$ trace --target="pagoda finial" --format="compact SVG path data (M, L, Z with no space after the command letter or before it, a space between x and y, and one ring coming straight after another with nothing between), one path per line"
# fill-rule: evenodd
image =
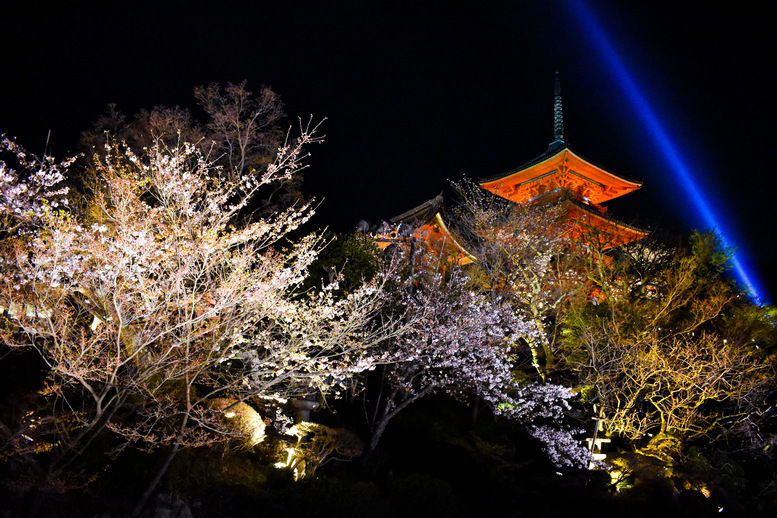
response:
M558 70L555 74L554 103L554 143L559 142L559 143L564 142L563 115L560 80Z

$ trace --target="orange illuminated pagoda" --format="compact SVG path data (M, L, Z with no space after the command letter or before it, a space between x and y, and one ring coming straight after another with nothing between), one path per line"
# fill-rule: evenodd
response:
M578 243L591 244L604 251L645 237L647 232L608 217L603 203L641 188L641 182L614 174L588 161L571 150L564 137L562 108L559 81L556 76L554 111L554 140L545 153L526 164L495 177L479 180L480 186L498 196L519 204L554 202L562 202L568 221L572 221L571 238ZM442 194L392 219L373 234L379 248L385 249L393 245L421 251L425 262L438 264L443 257L446 263L468 264L474 260L473 256L462 247L446 226L442 218L443 201Z
M564 200L569 218L577 223L573 229L574 237L589 241L595 234L605 248L611 248L645 237L647 232L606 217L607 209L600 204L640 188L642 183L612 173L586 160L571 150L564 137L562 107L558 75L555 88L554 113L554 140L544 154L524 165L496 177L480 180L480 185L494 194L519 204Z

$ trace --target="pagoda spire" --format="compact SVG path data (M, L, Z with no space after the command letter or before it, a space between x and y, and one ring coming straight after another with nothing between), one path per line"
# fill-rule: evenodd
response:
M558 71L556 71L555 76L554 99L554 141L550 144L552 146L565 143L564 135L562 102L560 80Z

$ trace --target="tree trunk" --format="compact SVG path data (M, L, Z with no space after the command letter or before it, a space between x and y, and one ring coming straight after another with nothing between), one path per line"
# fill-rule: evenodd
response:
M377 424L370 438L370 441L366 450L362 458L362 464L367 465L371 459L381 437L385 430L390 418L384 415L384 416Z
M156 488L169 467L172 461L180 449L182 441L182 436L176 443L153 479L137 503L131 515L135 518L139 516L151 495Z
M480 398L478 394L475 394L473 398L472 407L471 418L471 422L470 424L472 429L474 430L476 426L480 408L479 401L480 403Z
M378 443L388 424L398 413L417 400L432 392L435 387L428 387L418 393L410 395L406 394L404 399L391 410L389 410L388 401L385 405L383 414L378 421L374 424L372 433L369 444L362 458L362 464L366 465L371 458ZM396 394L395 390L392 394Z
M143 494L133 510L132 517L138 517L151 495L156 488L169 467L172 461L180 449L184 441L186 428L188 424L189 414L193 406L191 400L191 385L187 379L186 392L187 412L185 413L181 424L179 436L173 448L165 460L163 464Z

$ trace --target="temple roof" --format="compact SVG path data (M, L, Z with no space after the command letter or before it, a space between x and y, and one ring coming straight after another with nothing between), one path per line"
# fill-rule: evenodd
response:
M442 210L444 203L442 194L438 194L435 198L431 199L412 209L390 219L391 223L407 223L416 226L424 224L430 221L438 213Z
M498 195L518 203L530 202L535 198L549 192L562 189L570 192L587 203L599 204L640 188L642 182L614 174L590 162L571 150L564 140L558 139L552 143L544 154L519 167L497 176L478 180L481 186Z
M640 188L641 182L613 174L583 158L571 150L564 136L563 113L560 81L558 71L555 78L554 97L553 140L544 154L521 166L494 177L479 180L482 187L502 197L517 203L531 202L546 194L564 191L586 203L596 205Z
M380 248L384 248L393 243L407 243L411 237L435 256L444 257L459 264L466 264L472 262L474 258L456 239L451 233L444 221L442 215L444 204L442 193L435 197L408 211L390 219L392 224L399 224L399 228L386 234L379 233L376 237L376 242ZM402 224L410 225L411 234L407 236L402 228Z
M586 204L572 198L567 198L564 202L567 206L567 213L574 226L570 228L574 238L594 244L605 250L635 241L646 237L649 232L645 230L616 220L605 216L602 210L594 206Z

